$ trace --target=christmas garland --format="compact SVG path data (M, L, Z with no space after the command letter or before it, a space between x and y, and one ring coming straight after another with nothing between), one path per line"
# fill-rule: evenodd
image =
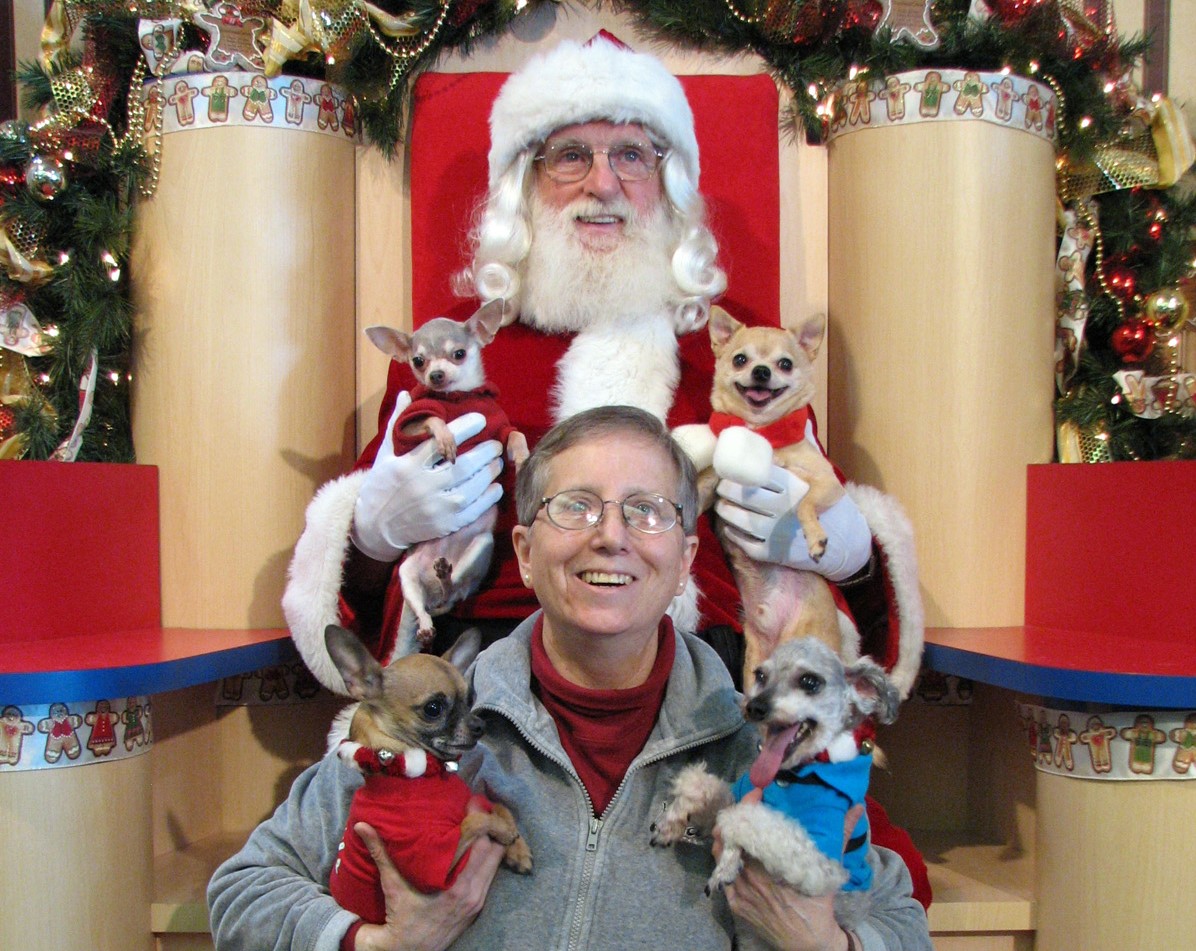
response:
M132 319L128 267L134 202L155 185L155 152L145 141L140 87L149 74L138 21L171 23L172 45L213 54L214 37L203 25L221 17L263 24L253 34L256 69L335 80L353 96L366 139L390 155L402 140L412 79L448 51L464 52L508 29L516 19L557 0L375 0L57 0L48 19L40 62L19 68L24 104L42 117L35 122L0 124L0 314L6 332L0 354L0 456L131 461L134 455L128 419ZM1011 72L1042 78L1061 99L1057 121L1061 208L1061 340L1058 418L1087 460L1196 457L1196 413L1170 344L1190 331L1188 298L1195 268L1196 201L1164 175L1156 121L1162 107L1144 100L1127 77L1149 47L1144 39L1117 36L1109 0L927 0L922 4L884 4L870 0L625 0L611 4L663 42L717 52L757 54L787 91L788 127L816 143L824 138L834 96L841 83L927 66ZM76 32L82 40L82 54L70 51Z

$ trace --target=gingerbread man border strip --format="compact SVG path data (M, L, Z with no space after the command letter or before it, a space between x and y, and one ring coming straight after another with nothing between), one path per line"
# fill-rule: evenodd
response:
M45 704L9 704L0 696L0 773L88 765L121 760L148 752L153 743L152 702L146 695L77 702L53 702Z
M1060 710L1033 704L1019 704L1019 711L1031 758L1039 771L1076 778L1114 780L1196 780L1196 710L1122 711L1103 712Z
M1002 72L994 73L952 69L924 68L890 75L881 80L863 78L845 81L835 88L830 104L828 140L859 130L929 122L978 120L1029 133L1054 144L1056 139L1057 97L1046 82Z
M213 73L200 72L176 73L146 83L142 95L145 102L145 134L152 134L160 120L162 134L201 129L233 126L282 128L328 135L361 143L361 131L354 99L342 89L326 81L302 77L281 76L270 79L260 73L225 71Z

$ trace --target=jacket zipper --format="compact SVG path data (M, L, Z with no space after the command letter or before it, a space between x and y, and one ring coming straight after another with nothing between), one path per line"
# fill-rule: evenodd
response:
M580 951L580 934L587 904L595 860L604 819L596 815L593 801L568 757L561 758L530 735L519 722L495 706L484 704L475 708L475 712L486 710L501 716L513 725L528 745L565 770L574 780L582 793L590 815L583 861L581 884L575 903L575 910L569 934L568 948L572 951ZM603 815L610 811L633 773L649 765L729 737L742 727L737 723L725 730L662 752L641 761L632 763L612 796Z

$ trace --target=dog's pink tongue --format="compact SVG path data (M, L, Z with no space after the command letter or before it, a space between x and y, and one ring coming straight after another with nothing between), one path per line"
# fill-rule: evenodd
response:
M771 734L763 741L761 749L749 772L749 779L753 786L763 789L772 783L780 769L787 749L792 742L801 724L799 723L783 731Z

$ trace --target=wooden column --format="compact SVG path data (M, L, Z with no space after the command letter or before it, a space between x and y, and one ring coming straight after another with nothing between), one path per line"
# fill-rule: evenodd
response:
M279 602L293 545L302 528L304 510L319 484L347 469L354 455L354 143L348 139L277 127L194 128L163 135L161 176L156 195L140 208L134 257L138 335L134 376L133 429L138 460L160 468L162 541L162 612L164 626L235 628L280 627L283 623Z
M859 129L832 139L829 148L829 451L851 479L878 486L900 500L914 523L928 627L996 626L1022 623L1026 464L1049 461L1052 455L1054 168L1052 143L1018 128L965 119ZM942 99L943 120L951 120L953 94ZM916 93L906 111L916 109Z

